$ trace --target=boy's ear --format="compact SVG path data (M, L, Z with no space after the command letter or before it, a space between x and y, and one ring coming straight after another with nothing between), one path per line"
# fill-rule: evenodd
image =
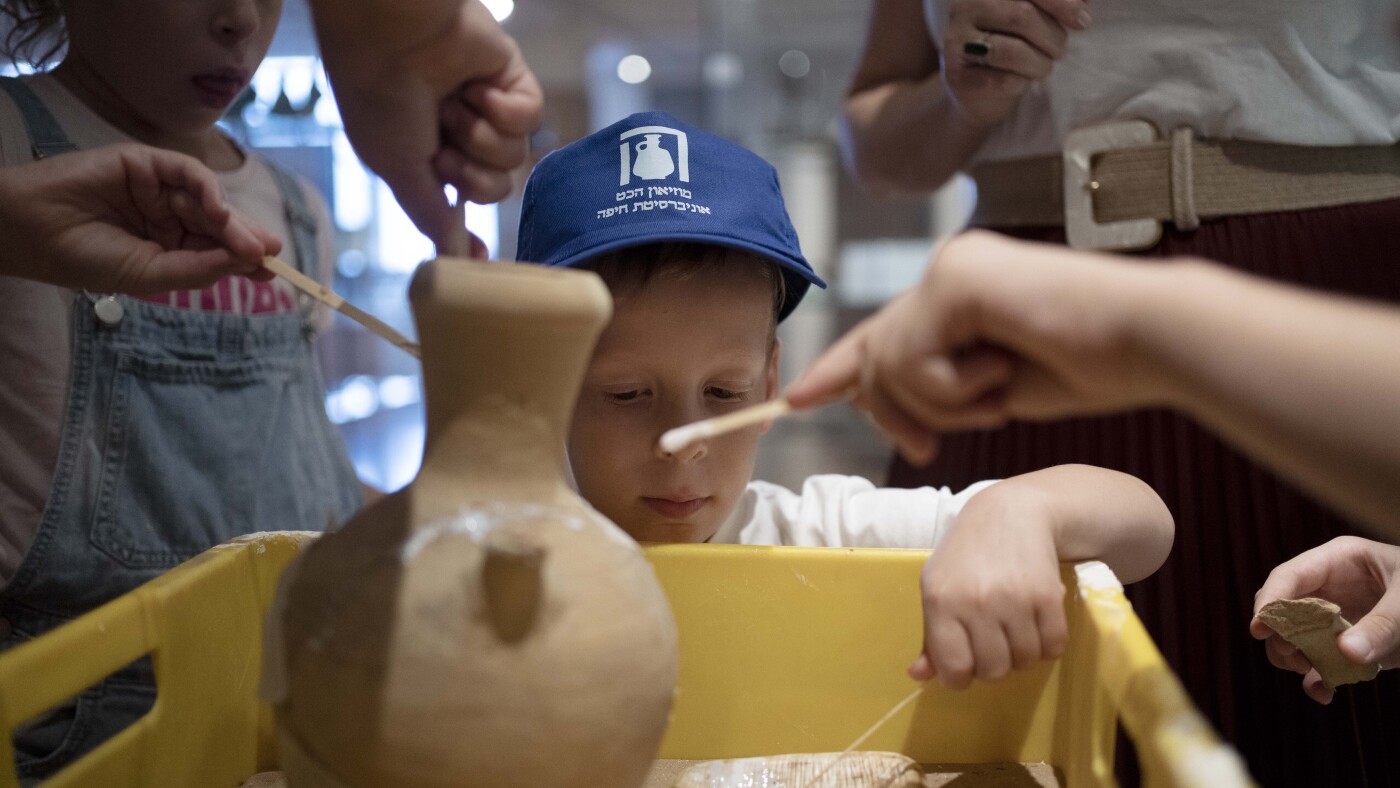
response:
M777 397L779 392L779 379L781 340L774 339L773 348L765 377L765 401L771 400ZM762 423L760 434L764 434L770 430L774 421L770 419Z
M775 338L773 342L773 349L768 364L765 382L765 400L773 399L779 394L779 379L781 347L781 340Z

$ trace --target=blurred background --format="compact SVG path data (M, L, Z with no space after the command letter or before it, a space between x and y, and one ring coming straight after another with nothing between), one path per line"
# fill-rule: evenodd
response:
M831 289L810 291L801 308L780 327L785 382L844 330L919 277L933 239L962 227L973 199L969 183L955 182L935 196L873 200L848 179L841 163L837 118L842 98L863 46L870 0L483 0L521 47L546 92L544 125L533 138L531 164L556 148L635 112L656 109L728 137L773 162L805 254ZM250 89L231 107L224 124L232 135L317 184L327 199L336 228L335 290L409 335L414 333L404 291L413 269L435 251L398 208L389 190L361 165L348 143L320 63L306 0L286 0L283 23ZM361 478L388 491L413 479L421 456L423 420L417 361L339 316L321 345L330 418L339 425ZM762 444L756 477L796 488L806 476L820 472L855 473L882 483L890 450L850 407L840 405L778 423ZM513 197L495 206L470 206L466 222L497 258L514 259L520 188L530 170L522 166Z

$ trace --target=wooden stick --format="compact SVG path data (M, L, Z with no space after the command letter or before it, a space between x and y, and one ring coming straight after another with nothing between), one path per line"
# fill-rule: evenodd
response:
M416 357L421 358L421 352L418 344L408 339L384 322L350 303L330 289L276 257L264 257L263 266L277 275L285 279L301 291L350 318L397 347Z
M465 209L467 201L459 190L454 188L454 202L449 202L454 219L454 223L442 245L438 246L436 252L439 257L446 256L452 256L472 259L472 233L466 228L465 219Z
M669 430L660 437L659 446L664 453L674 453L698 441L740 429L763 421L780 417L792 412L791 406L785 398L777 398L721 416L696 422Z
M821 779L860 745L916 698L928 687L928 682L925 682L900 701L853 742L814 777L806 783L806 788L820 785Z

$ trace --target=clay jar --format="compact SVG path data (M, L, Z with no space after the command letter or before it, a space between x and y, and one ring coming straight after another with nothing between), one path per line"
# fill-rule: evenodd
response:
M635 542L584 503L567 485L564 439L585 364L612 307L606 288L592 273L446 259L422 265L410 289L422 346L427 418L423 465L414 483L361 512L341 530L315 541L289 571L271 620L282 647L277 705L282 764L295 788L341 786L636 786L642 784L664 731L677 677L676 629L664 594Z

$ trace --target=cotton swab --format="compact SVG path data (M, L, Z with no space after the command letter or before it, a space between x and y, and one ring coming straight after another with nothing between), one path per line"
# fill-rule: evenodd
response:
M791 413L793 409L785 398L777 398L721 416L696 422L669 430L660 437L659 446L664 453L673 454L698 441L730 432Z
M699 421L669 430L662 435L658 443L659 449L668 454L672 454L695 442L727 433L768 420L778 418L796 412L786 398L780 397L721 416ZM851 399L856 395L857 387L853 385L834 398L820 402L810 407Z
M372 332L415 357L421 358L421 352L418 344L408 339L384 322L350 303L330 289L276 257L265 257L262 264L265 268L288 281L299 290L354 320Z

